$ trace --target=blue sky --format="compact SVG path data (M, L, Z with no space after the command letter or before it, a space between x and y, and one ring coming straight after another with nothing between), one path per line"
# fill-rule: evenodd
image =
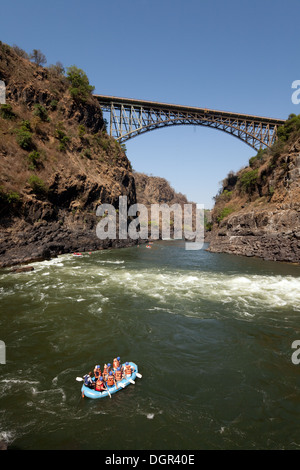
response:
M46 55L48 65L60 61L66 67L75 64L86 72L96 93L210 108L286 119L290 113L300 114L300 105L291 103L292 81L300 79L299 60L299 36L300 0L250 0L128 0L90 0L85 2L76 0L54 0L50 2L33 0L0 3L1 23L0 40L11 45L16 44L28 52L38 48ZM207 209L213 206L213 198L220 186L219 182L232 170L237 171L246 164L255 151L239 140L222 132L197 126L174 126L141 135L127 142L127 154L135 170L166 178L176 190L186 194L189 200L204 204Z

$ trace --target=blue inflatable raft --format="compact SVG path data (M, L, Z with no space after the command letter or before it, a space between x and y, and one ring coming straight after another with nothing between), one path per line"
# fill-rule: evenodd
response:
M125 376L121 381L117 382L118 386L115 385L110 387L109 386L107 387L108 391L107 390L100 392L83 385L81 389L82 395L89 398L96 399L103 398L113 394L123 389L134 381L138 373L138 367L135 363L131 362L129 362L130 366L134 369L131 376L127 378Z

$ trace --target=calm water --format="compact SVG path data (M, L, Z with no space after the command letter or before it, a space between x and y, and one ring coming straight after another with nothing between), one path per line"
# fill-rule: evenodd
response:
M48 262L37 263L33 272L14 275L4 271L0 273L0 339L6 342L6 365L0 365L0 438L7 440L12 448L27 449L161 449L300 449L300 365L294 365L291 360L293 340L300 339L300 267L201 251L186 251L180 242L156 242L150 250L144 246L86 254L80 258L64 255ZM118 354L122 359L136 362L143 377L110 399L91 400L81 397L81 384L74 379L88 372L98 363L110 362Z

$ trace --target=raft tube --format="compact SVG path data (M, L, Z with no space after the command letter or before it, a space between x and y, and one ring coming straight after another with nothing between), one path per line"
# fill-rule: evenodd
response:
M94 390L88 387L83 384L82 388L81 389L82 395L89 398L96 399L103 398L109 396L108 391L106 390L101 392L97 391ZM131 376L127 378L125 376L120 382L119 380L118 384L122 383L125 387L131 384L130 380L135 380L137 372L138 372L138 367L135 363L131 362L129 362L130 366L134 368L134 369ZM115 384L114 386L110 387L109 386L107 387L111 395L123 389L124 388L120 385L119 384L117 388ZM123 367L126 364L122 364Z

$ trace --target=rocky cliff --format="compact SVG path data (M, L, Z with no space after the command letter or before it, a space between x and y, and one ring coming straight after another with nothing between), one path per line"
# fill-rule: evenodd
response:
M137 196L137 201L142 204L149 206L152 204L161 204L165 203L170 205L174 204L178 204L182 205L188 203L187 197L181 193L176 191L165 178L153 176L146 175L145 173L134 172L134 176L135 180Z
M19 50L0 43L0 79L6 84L6 104L0 106L0 267L49 257L66 252L93 250L113 246L123 246L128 244L128 240L98 240L95 228L100 219L95 215L98 204L111 203L117 209L120 195L127 195L129 205L136 201L135 183L130 163L120 145L107 135L101 109L96 99L72 83L59 67L41 67L23 57Z
M166 216L163 221L161 216L159 224L157 224L157 219L153 220L153 214L151 210L151 204L167 205L169 209L174 205L178 205L181 208L178 213L182 221L182 235L189 230L184 225L184 221L183 217L184 211L184 205L187 204L191 207L192 213L192 225L190 229L195 231L195 203L188 201L187 197L181 193L176 191L165 178L154 176L150 176L143 173L134 172L135 182L136 186L137 202L145 205L148 210L148 234L151 238L151 229L159 225L159 238L162 238L163 234L163 230L165 230L164 234L169 234L172 239L174 236L174 213L170 210L170 217Z
M248 256L256 256L268 260L283 261L299 263L300 259L300 117L291 115L284 126L278 131L279 139L270 150L261 150L249 160L249 165L235 174L231 172L224 180L221 190L215 199L215 204L212 214L212 228L210 240L209 252L222 252Z

